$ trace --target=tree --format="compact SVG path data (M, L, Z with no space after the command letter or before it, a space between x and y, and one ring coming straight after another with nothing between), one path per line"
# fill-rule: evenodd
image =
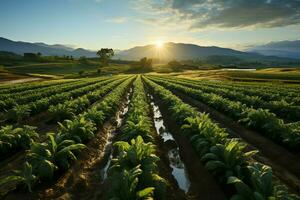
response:
M108 61L110 58L114 56L114 52L113 49L105 48L103 48L97 52L97 54L100 58L100 63L101 61L102 66L106 66L108 65Z
M79 59L79 62L82 64L87 64L87 58L85 56L81 56Z
M175 71L182 71L182 67L183 67L181 63L175 60L171 60L173 61L168 62L168 66L174 70Z
M151 71L152 70L152 66L153 60L151 59L149 59L146 57L140 59L140 64L143 69L147 71Z
M82 70L77 73L81 76L84 74L84 70Z
M27 60L37 60L38 59L38 55L34 53L24 53L24 59Z
M101 68L98 68L97 71L98 74L101 74Z

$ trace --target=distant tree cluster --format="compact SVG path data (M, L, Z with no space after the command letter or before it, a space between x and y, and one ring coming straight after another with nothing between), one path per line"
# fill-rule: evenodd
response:
M37 53L24 53L24 56L23 56L25 60L37 60L43 55L39 52Z
M78 60L80 63L81 64L87 64L88 62L87 58L85 56L81 56Z
M146 57L142 58L141 58L139 62L140 65L143 70L148 71L152 71L153 60Z
M182 71L182 65L179 61L175 60L173 60L169 62L168 65L173 71Z
M129 63L131 67L130 67L129 71L136 72L149 72L153 70L152 65L153 67L153 59L147 58L148 57L144 57L142 58L138 61L132 61Z
M103 66L107 66L108 64L109 59L114 56L114 52L113 49L109 48L103 48L97 52L97 54L100 58L101 65Z

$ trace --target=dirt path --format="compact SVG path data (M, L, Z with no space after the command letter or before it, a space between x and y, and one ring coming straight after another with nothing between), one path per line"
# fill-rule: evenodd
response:
M268 139L262 136L258 133L254 131L247 129L241 125L235 122L231 119L223 114L196 100L181 93L177 91L171 91L176 95L181 98L185 102L196 107L200 112L204 112L209 113L210 117L222 127L227 129L229 133L232 137L239 137L249 144L249 149L251 150L258 149L260 153L254 158L259 161L271 166L276 176L279 178L290 187L296 191L300 191L300 160L298 156L293 154L287 150Z

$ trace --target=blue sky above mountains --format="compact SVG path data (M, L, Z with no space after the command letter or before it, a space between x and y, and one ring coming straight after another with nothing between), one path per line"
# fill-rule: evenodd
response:
M89 49L97 49L103 47L111 47L121 49L129 48L133 46L153 43L157 40L198 44L199 45L211 45L241 49L254 45L267 43L272 41L291 40L300 39L300 1L296 0L178 0L61 0L1 0L0 13L0 36L15 40L34 42L44 42L52 44L70 44Z

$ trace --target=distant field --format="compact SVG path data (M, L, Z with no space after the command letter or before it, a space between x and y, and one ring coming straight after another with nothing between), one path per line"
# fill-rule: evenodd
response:
M7 67L7 69L20 73L47 74L52 74L59 75L66 74L77 73L82 70L88 71L97 69L97 66L91 65L84 66L81 64L77 63L73 62L75 63L45 63L33 64L29 64L11 67Z
M0 69L0 83L10 83L23 82L25 80L32 79L33 77L26 75L14 73L11 72L3 69Z
M300 69L296 68L283 68L279 69L275 68L268 68L270 69L265 69L253 71L246 71L240 70L242 71L219 70L191 70L183 72L178 72L168 73L165 75L170 75L184 78L197 79L209 79L226 80L249 81L281 81L295 83L300 83ZM152 74L156 74L158 73L154 73Z
M59 75L78 74L78 72L83 71L86 73L94 72L95 73L99 67L99 63L83 64L76 62L63 62L61 63L41 63L27 64L15 66L6 67L7 70L14 72L28 74L42 74ZM106 67L101 68L102 73L123 73L130 68L126 65L122 65L114 64L113 65Z

